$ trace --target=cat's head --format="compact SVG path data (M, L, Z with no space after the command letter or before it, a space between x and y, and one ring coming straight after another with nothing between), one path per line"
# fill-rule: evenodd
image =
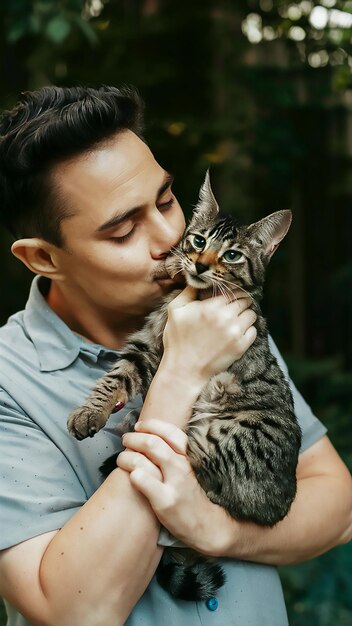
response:
M183 274L188 284L200 290L216 287L216 292L228 292L239 286L256 298L260 298L265 275L265 269L272 255L288 231L292 220L291 210L278 211L248 226L239 226L233 217L218 218L219 208L212 191L208 171L200 191L199 200L195 208L190 222L179 245L167 260L166 267L171 276L176 277L179 272Z

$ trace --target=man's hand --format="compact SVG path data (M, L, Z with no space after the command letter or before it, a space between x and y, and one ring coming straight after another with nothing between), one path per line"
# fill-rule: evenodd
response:
M284 519L273 527L262 527L250 522L239 522L232 518L220 507L210 502L198 484L185 454L187 438L183 431L171 424L152 419L136 424L138 432L125 434L124 441L127 449L118 456L118 465L129 472L131 482L136 489L146 497L159 520L174 536L190 547L208 556L221 556L278 565L297 563L316 556L337 545L350 541L352 536L351 481L350 474L326 436L300 455L297 471L298 484L297 495L289 513ZM334 525L329 522L334 518Z
M136 423L135 432L125 434L122 440L127 449L120 453L117 460L117 465L130 473L131 484L146 497L159 520L175 537L194 549L210 556L215 556L221 553L221 539L224 528L229 518L223 509L209 500L197 481L186 455L187 436L181 429L172 424L153 419Z
M233 301L228 303L223 296L218 296L201 301L195 299L197 292L192 287L188 286L168 305L168 320L165 328L163 340L164 344L164 355L162 361L162 367L168 369L174 373L182 372L183 381L198 376L204 383L213 375L225 370L235 361L241 358L256 338L256 329L253 325L257 318L256 313L250 308L252 301L239 289L233 293Z

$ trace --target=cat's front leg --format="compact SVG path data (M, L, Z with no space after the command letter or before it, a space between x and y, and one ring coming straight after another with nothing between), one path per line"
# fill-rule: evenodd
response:
M100 379L90 395L85 404L73 411L69 416L67 426L70 433L76 438L81 440L89 436L93 437L100 429L104 427L117 403L125 404L134 396L143 391L146 384L150 383L152 373L145 368L142 375L140 371L140 364L135 363L123 358L116 365L113 369Z

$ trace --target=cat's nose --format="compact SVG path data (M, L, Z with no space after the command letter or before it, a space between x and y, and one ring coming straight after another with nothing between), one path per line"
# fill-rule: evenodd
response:
M197 274L201 274L203 273L209 269L209 266L204 264L200 262L196 262L195 265L195 269L196 267Z

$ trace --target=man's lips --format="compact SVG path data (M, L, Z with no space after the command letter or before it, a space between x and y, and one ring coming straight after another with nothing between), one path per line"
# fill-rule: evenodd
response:
M175 278L170 278L172 277L167 274L166 274L162 276L159 276L153 280L156 282L160 285L175 285L180 283L180 281Z
M156 282L161 286L170 286L174 285L176 287L183 287L185 283L184 278L181 274L177 274L174 278L170 277L171 276L166 273L164 273L154 277L154 282Z
M166 263L160 263L159 267L155 269L153 273L152 272L152 277L153 281L164 284L174 284L181 285L185 283L185 279L182 272L180 271L171 275L168 271Z
M161 276L155 279L156 282L161 283L172 283L174 282L172 278L171 277L166 275L167 276Z
M158 282L164 280L168 280L173 281L172 276L168 273L166 268L164 264L159 270L157 270L152 274L153 280Z

